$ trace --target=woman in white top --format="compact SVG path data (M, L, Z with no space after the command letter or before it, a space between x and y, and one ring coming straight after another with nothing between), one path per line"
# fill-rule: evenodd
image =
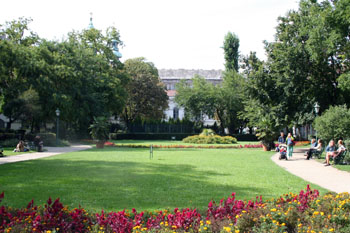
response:
M327 152L326 157L326 165L324 166L330 166L330 163L329 163L331 156L334 159L336 157L341 153L347 149L345 147L342 140L339 140L338 143L338 149L335 151L331 152Z
M317 146L312 146L307 152L307 156L306 160L308 160L312 157L312 153L316 151L321 151L322 149L322 143L321 139L318 139L318 141ZM313 141L311 142L316 142L314 141ZM315 140L314 138L313 140Z

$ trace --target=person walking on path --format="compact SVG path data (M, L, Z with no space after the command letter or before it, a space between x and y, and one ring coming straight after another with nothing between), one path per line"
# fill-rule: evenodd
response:
M288 133L288 135L286 139L287 149L287 156L289 160L292 157L293 153L294 138L292 137L291 133Z

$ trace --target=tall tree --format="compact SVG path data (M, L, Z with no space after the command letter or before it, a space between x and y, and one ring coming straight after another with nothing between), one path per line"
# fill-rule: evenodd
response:
M216 96L215 95L215 88L213 84L206 81L205 78L198 75L195 75L192 79L190 83L185 80L181 80L176 86L177 93L175 97L175 101L180 105L178 106L184 107L186 114L191 118L195 120L203 122L204 118L204 114L210 117L214 117L215 111Z
M29 30L28 25L31 21L30 19L21 18L18 20L14 20L10 22L6 22L4 25L0 25L0 94L2 101L0 112L4 113L9 119L7 126L8 130L14 121L18 120L21 115L21 105L22 103L19 99L20 94L24 91L31 85L31 81L35 78L33 59L34 55L33 51L39 38L36 34Z
M160 81L158 71L154 64L146 61L146 58L139 58L129 59L125 61L124 67L130 78L130 81L127 86L128 97L124 108L122 112L121 116L127 126L137 119L141 119L145 120L152 119L162 119L164 116L164 112L168 107L168 97L164 85Z
M223 44L225 63L225 67L227 71L234 71L238 72L239 67L238 63L239 59L239 39L237 35L231 32L228 32L225 37L224 40L224 44Z

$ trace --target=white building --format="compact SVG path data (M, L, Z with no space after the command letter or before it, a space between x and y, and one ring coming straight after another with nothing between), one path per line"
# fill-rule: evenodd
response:
M159 74L161 81L166 85L167 92L169 99L169 108L165 111L166 119L174 118L172 119L183 119L185 115L184 109L178 106L175 102L176 88L176 84L182 80L186 80L190 85L192 81L192 78L196 75L203 77L208 81L216 85L222 82L222 70L196 70L190 69L192 70L182 69L159 69ZM210 119L206 116L204 116L204 125L213 125L215 121L214 119Z

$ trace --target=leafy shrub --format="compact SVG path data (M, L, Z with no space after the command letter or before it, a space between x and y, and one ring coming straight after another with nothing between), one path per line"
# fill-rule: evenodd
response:
M344 105L342 106L332 106L327 110L320 116L315 119L314 126L317 131L318 136L327 142L332 139L336 140L341 139L350 138L350 110Z
M40 136L40 137L44 144L44 146L56 146L56 134L52 133L39 133L36 135Z
M215 134L215 132L211 129L203 129L203 130L200 134L200 136L214 136Z
M209 136L197 135L193 135L195 136L190 136L182 140L182 141L186 143L201 144L232 144L237 143L237 139L233 137L229 136L224 136L224 137L216 135Z
M139 140L173 140L173 138L174 136L176 140L182 140L182 139L187 137L193 135L193 133L111 133L110 132L109 137L111 140L124 140L128 139Z
M17 139L17 135L14 133L0 133L0 141L4 140L13 139Z
M5 147L14 147L14 149L17 145L19 141L18 139L6 139L8 140L0 141L0 146Z

